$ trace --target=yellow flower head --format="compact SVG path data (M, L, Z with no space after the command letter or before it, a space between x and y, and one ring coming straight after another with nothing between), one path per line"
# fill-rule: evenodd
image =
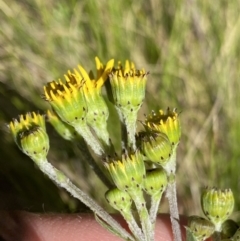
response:
M152 112L152 114L147 117L145 121L145 127L154 130L159 131L167 135L172 145L174 145L178 144L179 140L180 140L181 132L180 120L179 119L178 114L175 109L171 110L168 108L166 112L159 110L159 113Z
M95 79L91 71L89 75L84 68L80 65L78 67L81 75L80 76L84 79L85 83L84 88L84 93L86 97L87 100L89 100L89 98L93 98L96 96L94 95L99 95L101 91L101 88L107 79L114 65L114 61L112 58L111 60L107 62L106 66L103 65L100 61L98 57L95 58L95 59L97 71L97 76Z
M21 150L27 155L35 161L41 160L45 159L49 149L49 141L48 136L46 132L45 121L44 116L37 114L33 112L34 113L28 113L25 115L21 115L18 120L14 119L9 125L10 130L13 136L14 140L20 149Z
M133 111L137 111L140 107L145 97L145 91L148 72L147 74L144 69L140 70L136 70L134 63L127 60L125 64L125 68L124 69L119 61L118 68L112 70L110 76L110 80L114 101L116 106L121 109L127 109L131 112Z
M105 162L104 164L107 169L112 177L113 181L118 188L119 189L123 191L133 190L142 188L142 185L143 179L145 175L145 168L142 155L139 151L136 151L135 153L123 156L121 160L112 160L109 162Z
M107 145L109 145L109 136L107 128L107 120L109 116L109 111L104 99L101 93L101 89L104 83L108 77L108 75L112 69L114 64L114 60L113 59L107 62L106 66L103 65L97 57L95 58L97 70L97 77L95 80L91 73L89 75L82 66L78 65L79 71L79 76L84 79L85 83L83 87L84 96L88 107L88 112L86 118L88 123L93 129L98 137Z
M9 128L14 138L14 140L16 140L19 133L21 132L30 130L33 127L38 126L45 130L46 132L45 120L44 116L39 114L37 114L34 112L30 113L25 114L27 115L21 115L19 116L19 120L15 119L9 123Z
M74 126L82 121L84 122L87 111L87 107L85 99L83 92L83 87L85 83L84 79L82 78L76 70L74 70L74 73L68 71L68 73L65 77L66 81L64 82L61 80L51 82L44 86L44 90L45 98L51 105L54 110L61 119L65 122L69 124Z

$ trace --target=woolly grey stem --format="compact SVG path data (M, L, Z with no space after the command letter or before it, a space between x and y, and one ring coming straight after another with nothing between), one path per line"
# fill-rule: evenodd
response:
M170 183L169 183L167 187L166 194L167 200L168 198L170 213L170 219L171 221L174 238L175 241L182 241L181 234L181 232L179 222L179 216L177 203L176 186L176 182L174 181Z
M130 118L130 115L125 118L125 121L127 133L127 137L128 147L130 147L134 150L136 150L136 141L135 137L136 131L136 126L137 114L135 115L132 114L131 117L133 118Z
M131 148L134 150L136 150L136 137L135 139L136 129L137 113L133 112L124 112L123 114L119 108L116 108L121 122L122 141L122 146L124 146L123 150L124 149L127 148Z
M154 232L152 223L151 223L147 208L146 207L146 202L143 196L143 194L141 190L137 191L135 190L131 192L131 190L129 193L132 198L134 202L139 215L140 220L143 232L145 237L145 241L153 241L154 239Z
M86 123L79 123L78 125L74 126L74 127L78 134L82 136L85 141L97 155L101 155L104 154L104 151L101 146L99 142L95 137Z
M174 238L175 241L182 241L180 226L179 221L179 216L177 200L176 183L175 179L176 165L176 152L178 144L178 143L174 145L172 154L167 164L163 167L167 173L169 181L166 192L166 196L169 202L170 216L172 227Z
M145 239L142 231L139 227L136 221L131 212L129 213L127 213L121 212L121 214L124 218L127 223L129 228L137 240L141 241L145 241Z
M35 161L35 162L43 173L45 174L53 181L59 186L63 188L68 191L71 195L79 200L87 206L103 220L107 223L123 237L124 239L129 240L134 240L130 234L124 229L120 226L118 222L115 220L100 206L91 198L77 187L59 170L54 167L46 160L41 160L39 161Z
M160 200L161 202L162 192L159 192L159 193L153 196L151 196L151 204L150 211L149 213L151 222L153 225L154 227L155 225L156 219L158 211Z

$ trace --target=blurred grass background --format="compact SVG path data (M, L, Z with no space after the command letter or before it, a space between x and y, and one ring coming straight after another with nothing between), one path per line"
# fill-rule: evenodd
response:
M135 1L92 0L48 1L32 0L8 1L0 0L0 156L0 208L9 209L22 209L30 211L47 211L70 212L85 210L82 204L71 198L63 191L58 189L35 167L31 161L18 150L8 132L6 124L19 114L38 110L45 111L49 106L39 97L43 92L42 86L48 82L63 76L66 71L75 67L80 63L88 70L94 69L94 56L98 56L105 62L111 58L118 60L132 59L138 68L144 67L150 74L147 87L146 101L138 118L142 119L144 113L161 108L176 107L181 111L182 137L178 153L178 172L177 176L179 208L181 214L201 214L199 196L202 187L206 185L224 188L231 187L235 194L237 211L240 207L239 184L240 156L240 35L240 1L167 0ZM69 175L71 179L97 199L101 204L105 205L103 194L106 189L94 176L89 167L80 160L78 150L69 143L63 140L48 126L51 143L49 158L53 164ZM163 203L162 211L168 211Z

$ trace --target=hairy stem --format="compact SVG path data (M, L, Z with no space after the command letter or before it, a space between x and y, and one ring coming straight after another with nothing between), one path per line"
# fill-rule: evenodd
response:
M146 207L146 202L143 196L143 194L142 190L137 190L139 191L133 190L135 191L130 191L129 193L132 198L134 202L139 215L140 220L142 228L144 235L146 241L153 241L154 239L154 232L152 223L151 223L147 208Z
M162 195L162 191L159 191L158 193L153 196L151 196L151 205L149 214L150 216L151 223L153 224L153 229L155 225L155 224L158 211L160 200L161 202Z
M177 202L176 187L176 183L175 181L173 182L168 184L166 192L166 196L168 200L169 204L170 214L170 218L171 222L175 241L180 241L182 240L181 236L181 232L179 222L179 216Z
M168 200L169 204L170 214L170 219L171 221L174 238L175 241L180 241L182 240L180 227L179 220L179 216L177 200L176 181L175 182L176 162L176 157L177 143L173 148L173 152L167 164L164 168L167 173L169 181L166 192L166 196Z
M90 130L90 129L86 123L79 123L78 125L74 126L75 129L78 134L82 136L85 141L91 148L95 153L95 154L100 155L104 154L104 151L99 142Z
M127 131L127 137L128 147L130 147L134 150L136 150L136 141L135 137L136 131L136 127L137 113L134 115L135 114L129 115L125 118L126 129Z
M120 211L122 216L123 216L128 225L128 226L132 233L135 237L136 239L137 237L137 240L141 241L145 241L145 239L142 231L139 227L134 217L133 216L131 211L127 213L126 212L122 212Z

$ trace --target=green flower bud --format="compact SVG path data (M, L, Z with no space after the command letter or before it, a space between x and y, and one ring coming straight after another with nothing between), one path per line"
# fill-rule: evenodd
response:
M135 140L136 126L137 114L140 108L145 97L145 91L147 78L147 74L144 69L142 70L136 70L134 65L132 62L126 61L125 68L122 67L121 63L119 63L119 67L117 69L113 69L110 75L110 82L113 95L114 103L119 115L122 122L125 123L128 134L128 140L131 147L131 144L134 150L135 148Z
M165 114L162 110L159 110L159 114L154 112L146 118L145 123L146 127L150 128L150 129L159 131L167 135L172 145L177 145L179 142L181 135L181 130L180 121L178 117L178 114L175 109L171 110L168 108Z
M48 136L46 132L44 116L40 115L41 114L37 114L33 113L29 113L24 116L22 114L19 119L20 120L13 120L9 125L10 130L13 136L16 143L20 149L21 150L32 159L35 161L44 160L45 160L46 157L49 149L49 140Z
M167 136L163 133L156 131L149 131L145 132L140 132L139 137L141 141L141 149L145 156L151 161L155 163L160 165L165 166L169 159L172 153L172 146Z
M73 73L69 71L67 75L65 75L66 82L64 84L61 80L57 81L53 81L47 84L44 88L45 99L49 102L53 109L61 119L63 121L75 127L83 122L86 122L87 106L83 90L84 83L83 79L77 71Z
M74 140L76 138L77 134L74 128L61 120L55 112L53 111L48 110L47 113L48 120L57 132L63 139L68 140Z
M19 134L19 140L18 138L19 145L24 153L34 160L43 160L46 158L49 148L49 141L48 136L45 130L44 130L40 127L34 127L29 130L23 132Z
M215 225L215 230L219 232L221 231L223 222L228 219L232 212L234 207L234 198L231 189L219 190L221 189L213 188L207 188L203 191L202 195L201 200L202 209L207 218Z
M112 177L113 181L118 188L119 189L123 191L139 189L143 188L142 187L143 177L145 177L145 168L143 160L143 157L139 151L136 151L135 153L127 155L123 155L122 160L112 160L109 162L105 162L104 164L107 169Z
M118 188L115 188L108 190L105 195L105 197L109 204L115 209L122 213L127 214L131 212L132 200L130 196L127 192L119 190Z
M147 170L146 177L144 178L143 185L144 189L146 192L148 194L152 196L157 195L159 195L159 193L163 193L165 191L168 184L167 175L165 171L161 168L155 168L157 169Z
M227 220L222 224L221 239L225 239L233 237L233 236L236 232L238 230L239 226L236 222L230 219ZM240 236L239 237L240 239Z
M214 233L215 229L215 227L213 223L201 217L197 216L190 216L188 219L188 227L186 227L187 231L187 240L202 241L206 240L208 238ZM191 240L190 238L191 236Z

